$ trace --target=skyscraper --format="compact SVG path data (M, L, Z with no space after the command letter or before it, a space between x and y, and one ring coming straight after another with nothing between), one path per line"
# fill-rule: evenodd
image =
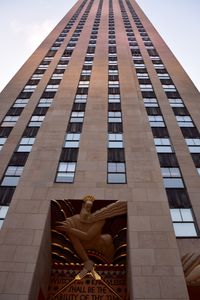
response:
M22 67L0 95L0 225L0 297L7 300L44 299L135 299L174 299L190 299L199 299L200 291L199 235L200 217L199 197L200 193L200 110L199 93L167 46L134 0L79 0ZM89 213L94 203L95 212Z

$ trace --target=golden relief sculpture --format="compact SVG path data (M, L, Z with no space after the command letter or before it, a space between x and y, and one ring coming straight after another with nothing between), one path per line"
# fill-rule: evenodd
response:
M106 219L121 215L126 214L127 210L127 203L124 201L117 201L106 206L92 213L91 212L92 207L95 200L94 196L84 196L82 207L80 213L68 217L63 221L57 223L56 229L67 234L67 235L71 241L76 252L81 259L84 264L83 268L79 275L80 278L83 278L87 273L92 272L93 276L98 276L94 270L94 262L89 258L88 254L88 250L100 252L106 259L107 263L112 263L115 251L112 236L108 233L102 235L102 229L105 223Z

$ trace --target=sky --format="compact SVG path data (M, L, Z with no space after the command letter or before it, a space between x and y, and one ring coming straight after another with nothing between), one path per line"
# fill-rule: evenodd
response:
M0 53L0 92L22 65L72 6L76 3L76 0L36 0L32 1L22 0L0 0L0 10L1 14L0 23L0 38L1 42ZM165 1L155 0L136 0L146 14L184 68L196 86L200 91L200 78L199 74L200 66L199 52L200 46L200 39L199 35L200 25L200 19L199 15L200 9L200 0L169 0Z

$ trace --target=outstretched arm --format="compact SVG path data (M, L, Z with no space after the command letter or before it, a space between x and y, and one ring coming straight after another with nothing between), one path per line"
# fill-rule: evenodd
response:
M96 223L92 225L91 225L90 229L86 232L84 232L78 229L73 228L69 228L67 232L70 236L74 236L81 240L86 241L92 240L94 238L99 234L101 234L101 230L105 222L106 221L100 221Z

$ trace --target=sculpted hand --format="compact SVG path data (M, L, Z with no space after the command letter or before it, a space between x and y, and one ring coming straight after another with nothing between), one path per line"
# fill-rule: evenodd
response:
M66 219L66 220L61 222L57 222L58 226L55 227L59 230L60 230L68 232L71 228L72 226L70 220Z

